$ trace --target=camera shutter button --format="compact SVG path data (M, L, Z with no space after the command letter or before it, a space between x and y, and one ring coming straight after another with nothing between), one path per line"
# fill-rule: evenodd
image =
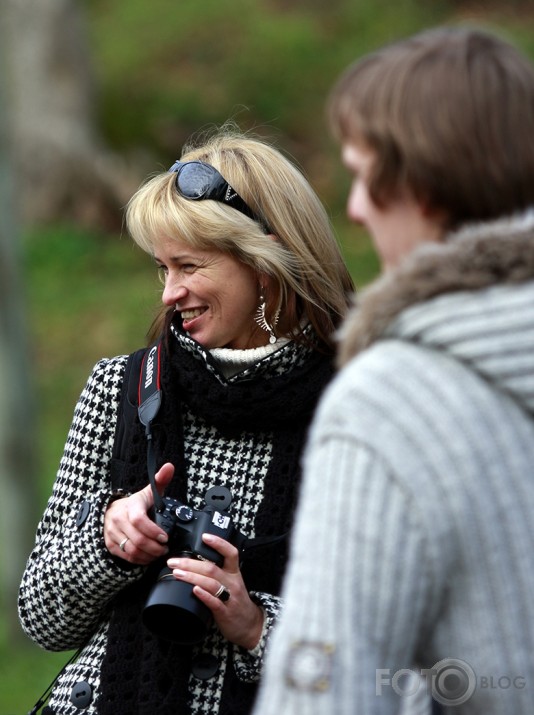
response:
M194 517L194 513L192 508L186 505L182 505L177 507L175 511L176 517L181 521L186 523L192 521Z

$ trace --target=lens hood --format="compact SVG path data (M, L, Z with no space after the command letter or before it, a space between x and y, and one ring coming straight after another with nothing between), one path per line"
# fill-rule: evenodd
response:
M194 644L202 641L212 620L211 612L193 593L192 585L176 579L173 575L171 570L166 567L160 573L157 580L150 593L142 613L142 619L145 626L159 638L181 644Z

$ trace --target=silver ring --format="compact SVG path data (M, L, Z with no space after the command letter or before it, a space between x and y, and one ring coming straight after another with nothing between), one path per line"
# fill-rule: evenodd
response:
M125 552L125 546L128 541L129 541L129 537L125 537L119 544L119 549L120 547L121 552Z
M229 600L230 596L230 592L226 587L221 584L219 588L215 594L214 595L215 597L220 599L222 602L226 602Z

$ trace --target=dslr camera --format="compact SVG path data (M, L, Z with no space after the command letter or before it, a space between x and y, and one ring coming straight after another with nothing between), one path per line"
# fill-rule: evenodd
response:
M215 486L207 491L204 498L205 506L201 511L170 497L162 497L161 506L156 510L154 521L169 535L169 557L183 557L210 561L221 567L224 561L223 556L202 541L202 534L210 533L226 540L242 551L246 538L234 525L228 510L232 500L231 492L225 487ZM205 636L212 619L211 611L194 595L192 585L175 579L170 569L166 565L160 572L146 602L142 616L144 625L160 638L183 644L199 643Z

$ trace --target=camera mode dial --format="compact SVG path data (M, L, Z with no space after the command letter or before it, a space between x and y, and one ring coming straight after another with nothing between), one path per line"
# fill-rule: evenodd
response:
M187 523L193 520L194 516L194 512L192 508L186 505L181 505L176 508L175 513L178 520L182 522Z

